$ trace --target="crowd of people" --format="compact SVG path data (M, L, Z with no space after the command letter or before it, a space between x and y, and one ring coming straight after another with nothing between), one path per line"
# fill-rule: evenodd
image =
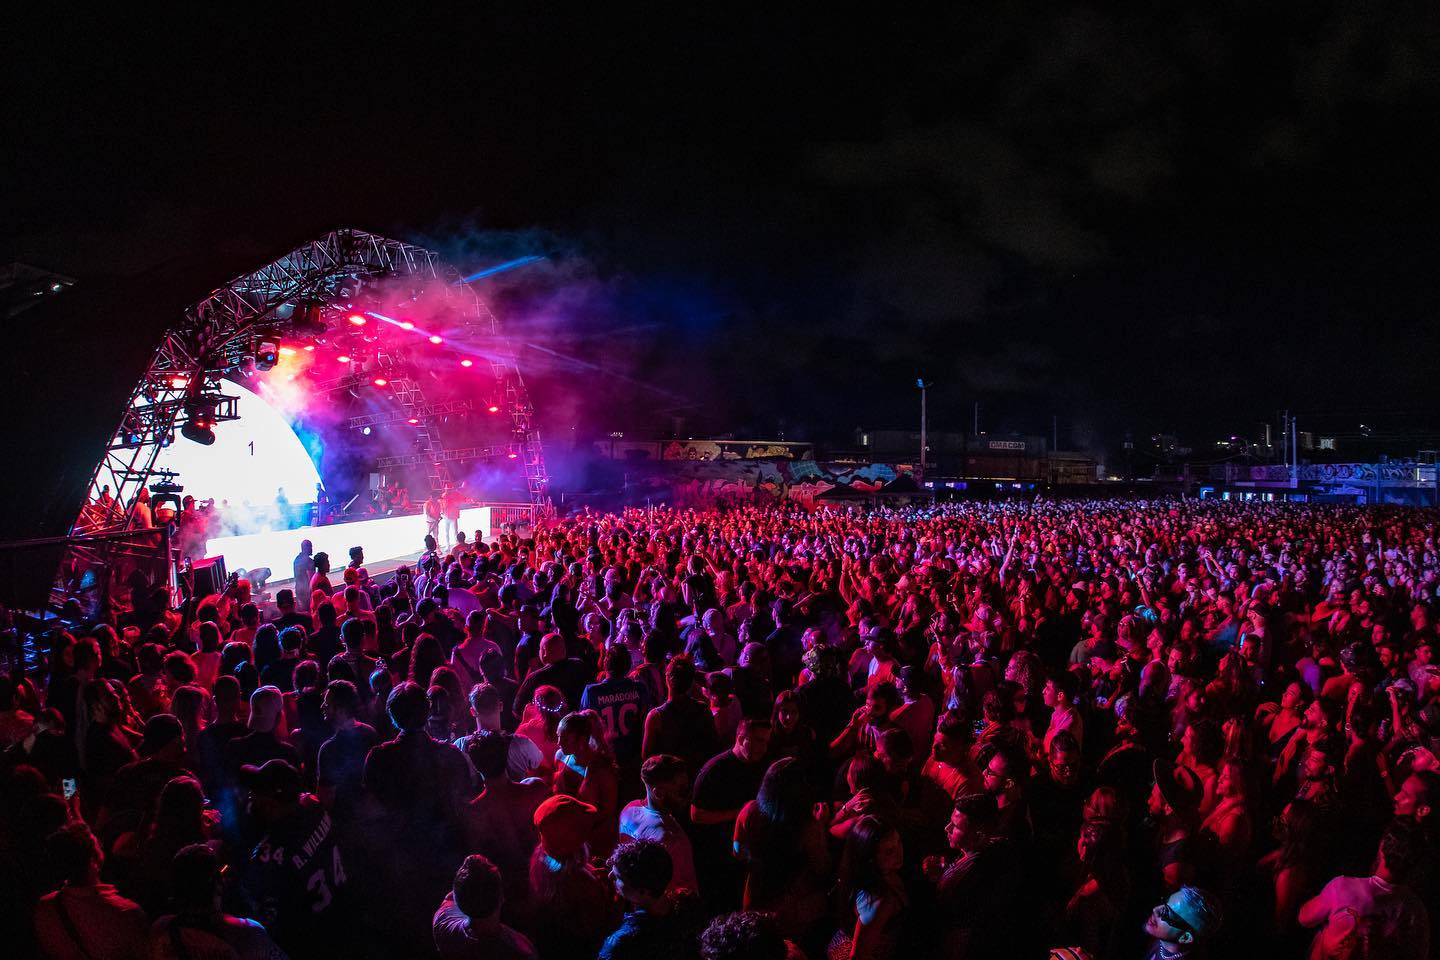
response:
M41 667L0 678L0 937L21 956L109 957L810 958L1430 957L1440 785L1440 665L1434 661L1440 568L1436 512L1398 508L1094 500L958 504L902 511L641 510L552 521L528 535L435 548L384 584L360 576L363 550L338 577L325 557L271 603L256 603L243 579L221 594L44 635Z

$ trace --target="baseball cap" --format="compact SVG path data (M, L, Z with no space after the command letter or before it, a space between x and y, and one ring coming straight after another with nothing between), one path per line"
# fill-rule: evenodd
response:
M589 837L598 811L596 807L568 795L558 794L548 798L536 809L533 820L540 834L540 844L547 854L556 858L570 856L580 851Z
M294 799L301 791L301 781L299 772L288 762L278 759L272 759L258 766L252 765L242 765L239 772L239 783L254 793L278 799Z

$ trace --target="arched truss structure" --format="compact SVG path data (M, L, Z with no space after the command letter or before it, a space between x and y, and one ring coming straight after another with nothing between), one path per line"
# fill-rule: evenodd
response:
M315 325L324 305L355 295L367 283L392 278L413 277L430 287L443 288L457 322L451 339L484 345L495 377L502 385L513 438L511 444L448 451L436 431L421 420L414 457L401 458L409 464L425 466L433 484L448 478L447 463L492 458L519 459L533 513L548 506L548 478L533 409L510 344L502 336L495 316L453 268L430 250L348 228L329 233L244 276L236 278L191 307L166 334L131 396L121 421L91 479L87 500L71 535L102 533L127 529L139 490L150 484L160 450L173 439L176 431L199 416L212 424L236 418L234 400L222 394L223 378L253 359L262 338L299 331L303 324ZM404 416L423 418L433 412L418 381L399 365L385 371ZM101 492L107 486L110 495L101 502Z

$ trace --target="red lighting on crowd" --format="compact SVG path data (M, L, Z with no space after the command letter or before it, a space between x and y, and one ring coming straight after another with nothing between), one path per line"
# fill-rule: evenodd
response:
M377 377L372 380L373 384L379 387L383 387L388 384L388 380L383 377Z
M469 359L463 359L460 363L461 367L468 368L473 367L473 361Z
M352 314L348 317L348 321L355 326L362 326L366 325L367 321L363 315L357 314Z
M443 341L441 337L437 335L432 335L428 338L430 343L438 345L442 343Z

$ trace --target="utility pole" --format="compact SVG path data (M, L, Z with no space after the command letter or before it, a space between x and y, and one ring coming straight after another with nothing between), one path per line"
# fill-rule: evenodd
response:
M917 378L916 384L921 394L920 433L920 457L917 481L917 486L923 483L927 465L927 388L933 384L925 382L923 378Z

